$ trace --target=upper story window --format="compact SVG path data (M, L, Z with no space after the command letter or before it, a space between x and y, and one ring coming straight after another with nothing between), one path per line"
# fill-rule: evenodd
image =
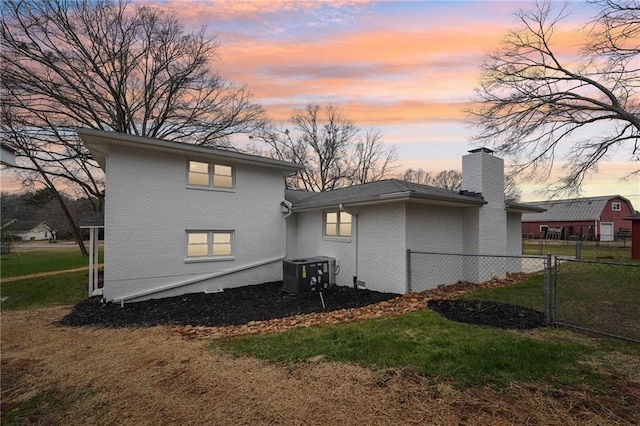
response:
M621 203L619 202L612 202L611 206L613 211L621 211Z
M188 184L190 185L207 187L233 189L234 185L233 166L219 164L193 161L189 161L188 178Z
M327 211L325 214L325 236L331 236L350 237L352 234L352 215L346 212L338 211Z

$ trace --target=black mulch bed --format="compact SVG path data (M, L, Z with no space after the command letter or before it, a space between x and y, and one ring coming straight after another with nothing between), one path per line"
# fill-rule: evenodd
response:
M319 294L315 293L297 296L282 290L282 281L264 284L227 289L219 293L194 293L173 297L126 304L122 307L117 303L102 304L99 298L90 298L79 303L59 322L64 325L75 326L90 326L115 328L126 327L144 327L158 325L170 325L217 326L240 325L253 321L260 321L302 314L360 307L397 297L397 294L360 290L349 287L332 287L323 292L326 309L323 309Z
M506 329L530 329L545 326L545 314L527 308L514 305L490 301L456 299L454 300L431 300L427 303L429 308L439 313L447 319L458 322L489 326Z

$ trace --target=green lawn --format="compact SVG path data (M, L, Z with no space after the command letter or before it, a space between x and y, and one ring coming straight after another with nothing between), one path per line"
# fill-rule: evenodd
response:
M0 262L0 277L4 278L37 273L69 269L88 266L89 261L88 257L83 257L78 248L58 248L47 250L32 250L21 252L15 249L11 254L2 255ZM103 249L99 248L99 260L102 261Z
M36 307L74 304L87 297L86 282L87 284L87 271L79 271L36 278L32 278L3 283L0 286L0 295L3 300L0 305L2 309L22 309Z
M484 289L480 289L466 294L462 298L471 299L488 300L522 306L541 312L545 312L545 277L544 273L537 273L528 277L526 280L519 284L505 287Z
M295 329L275 334L231 337L213 340L209 346L214 350L224 350L239 355L249 355L284 363L304 362L318 355L329 361L355 363L371 368L409 368L437 382L452 381L457 388L485 385L501 388L513 381L560 385L597 384L601 378L584 361L599 350L593 346L567 341L546 341L532 338L508 331L451 322L428 310L404 315L355 323ZM633 348L622 342L615 342L616 347Z
M0 305L2 309L21 309L33 307L74 304L87 297L86 283L88 270L40 277L23 279L0 284L0 296L4 299ZM10 254L2 256L0 265L1 277L4 278L70 269L88 266L88 258L82 256L77 248L54 248L41 250L15 251ZM102 260L103 251L101 247L99 251Z

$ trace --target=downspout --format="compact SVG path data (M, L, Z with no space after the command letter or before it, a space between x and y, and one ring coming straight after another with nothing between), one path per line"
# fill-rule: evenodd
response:
M353 280L354 290L358 288L357 280L358 276L358 233L359 229L358 222L358 215L352 212L345 209L342 203L338 205L340 212L345 212L350 214L354 220L351 225L355 224L355 230L352 229L352 232L355 239L354 244L354 273Z
M283 218L285 221L284 245L284 252L283 259L285 259L287 255L288 251L288 243L287 245L288 237L288 232L286 220L293 212L292 209L293 206L292 203L285 199L280 203L281 207L288 209L287 210L287 211Z

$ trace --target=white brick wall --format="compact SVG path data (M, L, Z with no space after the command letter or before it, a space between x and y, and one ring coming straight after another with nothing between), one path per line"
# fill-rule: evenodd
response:
M318 256L324 256L336 258L340 264L340 269L339 273L336 277L336 284L340 286L352 286L355 272L355 236L349 238L323 237L323 211L318 211L294 213L297 228L295 231L295 249L288 248L287 256L290 258L304 258ZM353 229L354 235L355 233L357 224Z
M235 166L236 187L234 192L192 189L186 187L187 158L146 151L112 148L107 159L105 221L105 282L104 297L111 300L184 281L191 278L238 268L279 256L284 256L285 242L285 223L280 207L284 192L284 183L280 171L243 165ZM234 260L186 263L186 230L233 230L235 234ZM281 263L252 269L243 273L195 284L162 294L162 296L280 280L282 276Z
M464 249L464 209L441 206L410 204L407 207L407 247L413 251L419 251L443 253L462 253ZM437 287L438 285L454 283L463 278L463 270L462 257L432 256L415 255L413 259L412 269L415 273L412 277L413 289L423 290ZM434 261L438 264L431 265L426 263Z
M406 292L407 281L406 270L406 212L404 204L396 203L362 208L358 216L359 231L358 256L358 279L364 281L367 289L401 294Z

